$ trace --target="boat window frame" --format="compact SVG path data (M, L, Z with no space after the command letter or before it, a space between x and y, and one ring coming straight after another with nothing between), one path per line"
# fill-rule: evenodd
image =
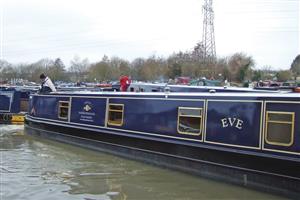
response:
M70 101L59 101L58 104L58 118L63 120L67 120L69 119L70 105ZM61 114L61 108L67 108L68 110L67 115L66 117L62 117ZM66 103L68 104L68 106L64 106L61 104Z
M196 136L200 136L202 134L203 124L203 108L195 107L178 107L177 120L177 132L180 134L191 135ZM180 117L187 117L196 118L200 118L200 122L199 126L200 124L199 132L197 133L192 133L180 131L179 126ZM200 114L199 116L193 115L184 115L180 114L180 109L185 109L196 110L200 110Z
M114 126L122 126L124 122L124 106L125 108L124 104L108 103L108 108L107 121L107 125ZM110 121L110 112L117 112L122 113L121 123L117 123ZM121 106L122 108L122 110L118 111L120 110L110 109L110 106Z
M290 112L272 111L266 111L266 115L265 130L265 140L267 144L279 146L283 146L288 147L293 145L294 143L294 136L295 118L295 112ZM290 142L288 143L279 142L275 142L269 141L267 135L268 137L268 127L269 123L278 124L287 124L291 125ZM287 115L291 115L291 121L275 120L269 120L269 114L276 114Z

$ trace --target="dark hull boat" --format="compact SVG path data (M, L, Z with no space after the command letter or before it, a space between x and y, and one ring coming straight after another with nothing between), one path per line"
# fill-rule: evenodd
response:
M75 92L73 93L59 93L47 95L32 95L30 100L29 113L26 117L25 128L27 133L77 145L155 164L211 178L288 196L300 199L300 93L279 94L275 93L146 93L90 92Z
M0 123L24 123L24 119L25 115L28 110L28 108L29 96L32 91L31 89L17 88L10 88L2 87L4 88L0 88Z

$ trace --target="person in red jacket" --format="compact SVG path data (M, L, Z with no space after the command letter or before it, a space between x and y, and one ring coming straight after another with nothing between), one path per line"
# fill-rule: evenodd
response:
M127 91L128 88L131 82L130 78L128 76L124 75L123 74L120 78L120 91Z

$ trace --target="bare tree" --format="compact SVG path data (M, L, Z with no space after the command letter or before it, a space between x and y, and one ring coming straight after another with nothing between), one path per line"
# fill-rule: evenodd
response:
M71 75L71 80L75 82L76 81L86 81L88 77L87 78L88 73L88 69L90 66L90 64L87 58L81 60L79 56L76 55L70 63L71 65L69 70Z
M292 71L295 75L296 76L300 76L300 54L297 56L296 57L293 61L291 65L291 69Z

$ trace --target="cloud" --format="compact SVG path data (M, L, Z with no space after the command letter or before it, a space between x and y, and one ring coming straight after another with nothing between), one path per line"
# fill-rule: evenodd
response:
M81 1L59 0L25 0L9 0L2 3L4 11L4 58L10 62L32 62L45 57L55 58L60 57L67 64L76 55L87 57L93 62L101 59L104 54L111 56L113 55L129 59L133 59L137 57L146 57L154 53L166 56L176 51L182 51L191 50L195 44L202 40L202 0L89 0ZM215 29L217 53L220 56L227 56L238 51L242 51L251 55L257 60L258 66L269 65L279 68L286 68L299 51L299 2L295 0L242 0L229 0L225 1L217 0L214 2L215 18ZM272 60L270 55L277 58Z

